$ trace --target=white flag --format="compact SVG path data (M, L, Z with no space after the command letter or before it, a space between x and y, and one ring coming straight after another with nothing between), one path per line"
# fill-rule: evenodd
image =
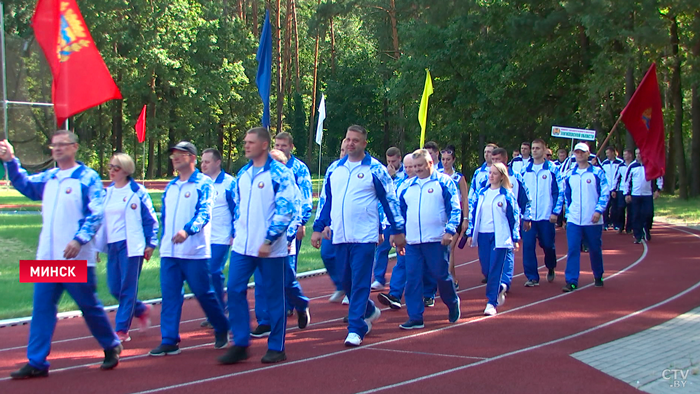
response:
M325 98L322 93L321 100L319 105L318 114L318 121L315 140L318 145L322 145L323 131L323 123L326 117L325 102Z

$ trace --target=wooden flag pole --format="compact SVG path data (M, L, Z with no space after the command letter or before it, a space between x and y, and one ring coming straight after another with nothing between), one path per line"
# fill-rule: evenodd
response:
M608 142L610 138L616 129L622 117L621 113L611 130L606 138L600 146L600 147L596 155L599 157L604 148ZM602 163L602 160L598 159L600 164L601 161Z

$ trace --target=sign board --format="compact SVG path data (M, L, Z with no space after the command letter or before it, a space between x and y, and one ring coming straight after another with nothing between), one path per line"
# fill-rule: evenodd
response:
M593 141L595 140L596 130L581 129L569 128L558 126L552 126L551 135L555 137Z

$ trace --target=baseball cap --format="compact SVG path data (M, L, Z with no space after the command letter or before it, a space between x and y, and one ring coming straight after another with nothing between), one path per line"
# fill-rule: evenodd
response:
M197 150L196 148L191 142L187 141L181 141L167 151L171 152L175 150L186 152L191 154L195 156L197 156Z
M589 147L586 143L580 142L581 143L577 143L574 148L574 151L579 150L586 152L590 152L590 148Z

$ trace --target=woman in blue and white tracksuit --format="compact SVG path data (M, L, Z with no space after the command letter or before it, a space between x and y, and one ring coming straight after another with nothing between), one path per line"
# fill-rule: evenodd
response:
M96 239L98 250L107 254L107 278L110 292L119 302L115 322L117 335L122 342L130 341L129 330L134 316L138 318L142 327L150 325L150 307L137 299L138 282L144 258L149 261L156 246L158 227L158 222L151 199L144 186L137 184L131 176L135 170L134 160L128 155L123 153L115 153L109 164L109 175L113 183L106 189L103 224L98 233Z
M491 316L497 313L496 307L504 304L507 287L502 278L507 252L512 248L516 253L519 248L520 211L513 193L506 166L501 163L492 163L489 174L489 186L483 187L476 196L476 201L469 217L469 225L466 233L467 239L467 244L473 247L477 245L482 266L490 267L487 278L486 293L488 302L484 311L485 315ZM473 243L473 237L477 240L476 244Z

